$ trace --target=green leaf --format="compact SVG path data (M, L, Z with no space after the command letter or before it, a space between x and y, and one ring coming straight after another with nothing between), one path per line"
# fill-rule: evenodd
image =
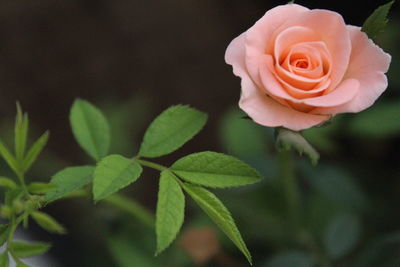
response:
M275 255L263 266L268 267L311 267L315 266L314 261L310 256L305 253L301 251L286 251L288 252L283 252Z
M245 256L251 265L252 261L251 255L247 248L237 227L229 211L217 197L212 193L204 188L186 183L182 183L182 186L184 189L203 210L218 226L229 238L239 249Z
M0 246L4 245L8 238L9 230L9 225L3 224L1 224L0 227Z
M47 214L39 211L34 211L31 215L37 224L47 231L51 233L61 234L65 234L66 233L66 229L59 223L53 218Z
M153 213L148 209L143 206L133 199L127 197L122 194L114 194L107 197L105 204L108 204L115 207L118 207L120 211L124 211L126 214L130 214L143 224L143 226L146 226L154 230L155 221Z
M13 212L11 207L6 205L4 205L0 207L0 215L3 219L4 218L10 219Z
M327 225L335 218L338 214L343 213L343 209L335 203L330 200L323 195L319 193L310 192L307 197L303 207L302 214L304 214L304 227L306 231L316 239L321 240L325 233Z
M296 150L301 154L306 154L310 159L313 165L317 165L319 158L319 154L307 141L299 132L292 131L288 129L284 128L276 128L276 145L279 150L289 150L293 147Z
M398 253L400 246L400 231L399 232L387 234L376 239L369 243L365 249L357 256L355 262L351 265L354 267L377 267L375 266L384 267L398 267L400 263L400 254Z
M140 148L139 155L140 156L151 158L157 157L171 153L187 142L201 130L205 124L207 119L207 115L195 109L186 106L178 105L169 108L163 112L154 120L146 131Z
M360 236L360 223L357 217L353 215L338 215L328 226L325 233L324 240L324 245L328 255L333 259L338 259L344 256L350 252L354 248L358 241Z
M368 206L366 197L361 188L348 173L337 167L333 168L326 166L322 166L315 169L306 170L305 178L309 181L310 185L317 191L333 202L350 211L363 211Z
M336 151L338 149L337 142L334 137L338 135L338 134L342 128L343 116L339 115L334 116L336 117L330 119L330 123L322 127L313 127L305 130L301 132L304 138L310 142L317 150L321 150L327 153L331 153Z
M390 9L394 2L395 1L391 1L377 8L367 19L364 23L361 30L367 34L369 38L374 39L383 31L388 21L387 17Z
M134 161L119 155L109 155L100 161L97 166L94 173L93 186L94 201L100 200L117 191L127 186L135 181L139 178L142 171L142 167L138 163Z
M16 183L11 179L7 177L0 176L0 187L9 188L9 189L13 189L17 187Z
M25 258L34 256L42 254L46 252L50 249L51 245L49 243L41 242L30 243L18 241L15 241L10 244L10 249L15 256L19 258Z
M24 160L23 168L25 172L28 170L37 158L38 156L46 145L49 137L49 133L47 130L42 136L41 135L28 151Z
M56 188L56 185L47 183L37 182L31 182L27 187L28 191L33 194L45 194L50 191Z
M166 255L160 255L159 257L155 257L148 253L154 246L152 238L147 238L153 233L142 229L136 229L134 241L129 235L130 231L123 230L127 225L132 226L126 221L118 230L118 234L115 234L108 236L107 241L111 254L116 266L121 267L130 267L134 266L143 267L189 266L182 264L178 264L176 255L173 250ZM179 251L183 254L185 252Z
M160 253L170 245L180 230L184 220L184 214L185 200L184 195L180 186L173 174L168 170L166 170L161 172L159 187L156 217L156 226L157 244L156 255Z
M16 160L4 143L0 140L0 153L1 155L12 170L16 173L20 172L19 171L18 165Z
M0 267L8 267L9 265L9 259L8 252L6 251L0 254Z
M61 198L70 193L81 188L86 185L93 181L92 179L95 167L91 166L79 166L75 167L69 167L65 169L60 171L53 176L50 183L57 187L49 191L46 195L45 199L47 202L51 202L60 198Z
M15 151L16 157L18 160L22 160L24 155L27 141L28 127L29 123L27 113L23 114L20 104L17 101L17 113L15 123Z
M382 104L374 106L371 108L355 116L350 125L350 132L362 138L374 138L379 139L395 137L399 135L400 131L400 115L399 111L400 101L394 102L386 102Z
M256 155L256 156L263 155L268 150L269 142L264 133L266 128L259 125L249 120L245 120L240 117L243 113L236 109L231 109L223 115L220 125L219 134L220 132L221 142L225 151L232 155L242 158L247 158ZM246 140L246 145L242 144L244 139Z
M12 206L14 201L18 200L22 197L24 196L24 191L22 188L18 187L16 188L6 192L5 197L5 204L8 206Z
M110 143L110 131L108 123L101 111L93 105L86 101L80 99L76 99L72 107L70 113L70 121L73 133L80 146L93 158L98 161L108 154Z
M180 159L173 164L171 168L179 177L191 183L206 186L217 188L235 187L252 184L260 181L261 177L257 171L245 163L233 157L219 153L206 151L208 152L202 152L191 154Z

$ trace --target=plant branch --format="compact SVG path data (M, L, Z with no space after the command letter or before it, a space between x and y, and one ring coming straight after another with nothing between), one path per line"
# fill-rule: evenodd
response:
M154 227L155 220L152 212L136 201L130 198L128 198L118 193L116 193L102 200L102 202L116 207L122 211L133 216L143 223L143 224L152 228ZM83 190L77 190L69 194L62 198L63 199L76 198L87 197L91 195L89 191L81 189Z
M28 196L29 199L31 199L31 196L27 188L25 181L24 174L20 172L16 172L16 174L20 183L21 186L26 196Z
M103 202L105 202L108 204L112 205L129 214L135 217L139 220L145 225L150 227L153 228L155 223L154 215L146 208L137 202L120 194L114 194L104 199Z
M300 220L301 200L300 194L295 173L295 165L293 159L293 154L291 150L281 149L278 156L280 175L280 181L283 193L286 200L287 210L287 216L292 235L295 240L306 247L314 256L314 257L321 267L331 267L331 263L324 253L319 247L310 233L302 229Z
M299 221L300 198L296 179L294 165L292 152L289 150L282 149L279 153L278 157L279 161L280 178L280 182L282 186L283 193L286 200L287 210L287 216L293 231L296 232Z
M139 159L133 159L137 162L143 166L147 167L160 171L168 170L168 168L159 164L145 160Z

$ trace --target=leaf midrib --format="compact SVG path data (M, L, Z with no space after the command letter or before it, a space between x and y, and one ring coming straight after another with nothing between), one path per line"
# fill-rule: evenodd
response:
M224 215L228 214L228 220L224 220L227 218L224 216L220 215L220 214L213 206L209 205L207 201L204 201L204 199L200 197L189 188L189 190L185 185L185 188L188 192L196 201L201 203L201 205L207 206L209 210L213 211L214 218L217 217L219 221L215 221L221 228L225 233L238 247L245 255L251 263L251 256L249 251L242 238L240 233L237 229L232 223L233 218L230 216L229 211L225 210L221 210L224 214ZM225 226L221 223L220 224L221 216L223 221L227 223L228 227L227 228L232 232L236 233L238 236L238 238L227 231ZM208 212L205 209L206 213Z
M119 175L115 177L115 178L111 180L112 179L108 180L111 182L105 187L104 186L104 190L102 190L101 194L99 194L96 198L96 199L100 199L104 197L104 195L108 195L110 193L105 194L105 192L110 191L110 186L112 190L112 185L116 183L114 182L121 179L119 178L126 172L128 171L131 166L135 168L138 166L133 162L129 162L119 173ZM132 180L136 179L139 178L134 175L132 175L133 179ZM115 188L119 188L121 186L119 186ZM111 167L110 169L112 169ZM129 171L128 172L129 174Z
M167 140L174 136L177 132L181 132L184 128L186 128L191 125L196 123L195 122L200 119L199 118L203 116L203 114L196 114L195 118L193 119L188 119L187 122L189 123L185 123L180 127L174 128L175 131L171 132L171 134L169 135L167 135L159 141L151 145L145 145L147 146L147 150L150 151L155 150L154 148L158 147L159 146ZM145 139L144 144L148 144ZM153 153L155 152L151 153L149 154L155 154Z
M213 172L209 172L191 171L184 170L172 168L170 169L175 172L189 173L203 175L217 175L223 177L242 177L255 179L259 180L260 179L259 176L251 176L245 175L227 174L222 174Z
M85 128L88 130L89 134L90 140L92 140L92 148L93 148L96 155L95 156L98 160L100 157L100 152L97 147L98 144L94 134L90 129L92 128L88 125L93 126L90 122L86 116L86 113L82 110L84 109L80 108L80 112L84 115L81 117L83 117ZM88 111L90 109L89 107ZM97 116L96 114L95 117Z
M183 221L179 221L179 224L178 231L174 231L174 236L166 245L162 246L157 242L157 249L156 254L160 253L170 245L176 238L180 228L181 228ZM167 181L168 181L167 187L170 187L171 184L177 185L177 186L180 196L183 196L183 204L185 200L182 190L182 189L179 184L175 179L174 177L167 177ZM165 201L165 203L170 203L171 196L174 196L172 190L166 190ZM164 210L162 211L163 215L163 221L165 221L165 218L167 214L171 214L171 210ZM171 173L166 173L168 174L163 174L166 175L174 175ZM165 225L161 225L163 229L165 229ZM173 205L173 207L177 208L177 205ZM160 229L157 226L156 230ZM166 232L164 231L159 231L164 233ZM161 232L157 234L161 235ZM167 235L169 236L169 232ZM164 236L165 238L165 233Z
M82 184L82 186L86 185L91 182L90 181L86 181L86 179L92 178L90 177L94 175L92 174L85 176L79 180L78 180L73 183L69 183L68 189L67 191L66 187L60 188L59 192L57 188L54 189L56 193L52 194L57 196L61 191L62 193L63 194L68 191L70 191L69 187L70 188L76 188L73 190L79 189L74 187L76 187L81 184L84 179L85 181L86 182ZM46 198L47 201L53 201L58 198L59 198L59 196L55 198L54 199L54 195L52 198ZM56 184L58 187L58 184L57 183L53 183ZM50 190L49 193L51 192Z

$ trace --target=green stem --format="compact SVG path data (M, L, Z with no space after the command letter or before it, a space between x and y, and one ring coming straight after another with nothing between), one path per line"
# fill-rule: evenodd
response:
M89 190L80 189L75 191L74 191L68 194L63 197L62 198L62 199L79 198L84 197L88 197L90 196L90 192L87 191Z
M159 164L145 160L139 159L135 158L137 159L133 159L137 162L143 166L151 168L157 170L161 171L168 170L168 168Z
M8 250L8 245L12 242L14 233L16 229L17 225L16 223L15 214L12 214L12 216L10 222L10 230L8 234L8 237L7 241L8 243L7 248Z
M10 253L13 259L14 259L18 266L23 263L14 253L11 249L10 251L10 246L13 241L14 237L14 234L18 226L24 219L24 215L20 215L16 220L15 217L12 221L11 227L8 238L7 243L6 251Z
M287 150L283 150L279 152L279 160L280 180L286 201L287 207L287 215L291 226L293 231L296 233L299 222L300 198L296 178L292 152Z
M153 228L155 223L154 215L148 210L137 202L133 200L123 196L119 194L114 194L104 199L103 201L114 206L127 213L132 215L142 222L144 224L149 227Z
M332 267L331 263L329 259L324 252L319 246L316 242L312 236L312 235L305 231L299 233L298 239L299 243L303 245L310 251L311 251L314 256L315 260L320 264L317 266L324 267Z
M30 199L32 198L31 195L28 190L25 182L24 174L19 172L16 173L21 186L26 196Z
M102 202L112 205L129 214L133 216L143 223L143 224L152 228L155 222L154 215L146 208L134 200L117 193L116 193L102 200ZM81 189L83 190L78 190L71 193L61 199L86 197L90 196L90 191Z
M155 223L155 219L153 214L144 207L137 202L131 199L125 197L119 194L114 194L102 200L109 204L113 205L126 212L134 216L146 225L153 228ZM140 165L160 171L164 171L169 170L168 168L159 164L145 160L136 157L132 159L140 164Z
M11 252L9 248L9 247L12 242L14 238L14 234L18 226L23 220L24 219L23 215L20 215L16 220L15 215L16 214L13 214L11 219L10 228L8 235L7 244L6 250L10 252Z
M314 254L316 259L321 267L331 267L331 263L315 241L310 233L302 229L300 219L301 199L295 173L295 166L292 151L288 150L281 150L278 157L279 161L280 181L286 202L287 206L287 216L292 235L295 240L300 242L300 244L304 245Z
M147 209L143 206L134 200L123 196L123 195L116 193L104 199L103 202L112 205L129 214L133 216L143 223L143 224L152 228L154 227L155 221L154 215ZM168 168L159 164L145 160L140 159L136 157L132 159L143 166L151 168L160 171L170 170ZM91 195L87 190L78 190L71 193L64 197L63 199L67 198L84 197Z

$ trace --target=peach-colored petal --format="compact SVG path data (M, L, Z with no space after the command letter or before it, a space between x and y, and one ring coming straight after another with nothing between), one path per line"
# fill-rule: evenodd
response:
M259 75L258 65L260 56L265 54L267 47L271 45L270 43L274 41L272 38L274 31L287 21L287 19L298 15L309 10L308 8L295 4L284 5L278 6L266 12L266 14L251 27L246 33L246 64L249 75L255 83L259 85L261 82Z
M330 57L325 45L321 42L306 42L292 47L287 55L283 64L282 65L285 69L297 75L312 79L320 78L325 75L329 75L330 71ZM302 58L306 59L308 64L307 68L300 68L295 65L301 59L301 55L303 55Z
M380 95L384 92L388 85L386 76L385 75L389 67L391 59L390 55L386 53L369 39L365 33L361 32L359 27L352 26L348 26L348 31L349 31L352 43L352 52L349 67L345 77L350 78L357 79L360 83L359 89L357 94L352 101L344 105L332 108L323 108L316 110L316 112L326 114L332 114L348 112L359 112L371 106Z
M292 102L299 103L303 102L302 98L298 99L296 95L289 94L287 89L286 91L283 85L292 86L289 84L285 84L285 80L280 80L280 76L275 73L273 62L273 59L271 55L265 55L260 58L260 76L262 80L262 88L264 88L266 93L267 93L271 96L280 98L292 101ZM319 95L320 92L326 88L322 83L322 87L312 92L310 91L304 91L304 93L310 93L305 96L309 97ZM301 89L294 93L301 93ZM291 87L295 90L297 89Z
M321 77L317 78L310 78L303 76L297 74L286 70L286 69L279 65L275 65L275 71L280 78L286 82L294 87L304 90L310 90L316 87L316 85L320 83L326 79L325 75Z
M333 91L325 95L300 99L294 97L287 92L278 81L270 70L272 63L272 56L264 55L261 60L264 62L260 66L260 75L262 79L263 85L267 92L273 96L285 99L290 101L296 104L304 104L308 106L321 107L332 107L336 106L341 105L348 102L354 98L358 90L359 82L355 79L348 79L343 82Z
M301 6L292 4L277 7L269 11L251 28L245 33L234 39L228 47L224 58L228 64L232 65L234 74L242 78L242 92L239 106L256 122L265 126L274 127L282 126L297 131L312 127L326 120L333 114L347 112L358 112L372 105L387 87L387 80L385 73L388 69L391 57L376 45L357 27L345 25L342 17L337 13L325 10L310 10Z
M341 105L346 103L352 100L356 95L358 91L359 85L359 81L355 79L347 79L342 82L335 90L328 93L328 94L316 97L304 99L302 103L312 106L319 107L331 107Z
M264 55L259 59L260 61L260 68L259 66L260 75L262 83L262 87L267 91L264 92L268 94L271 96L273 96L281 98L295 101L295 98L288 94L277 79L276 75L274 75L274 71L273 58L271 55Z
M293 73L299 76L302 76L311 79L315 79L320 77L324 75L322 65L319 65L314 68L310 67L306 68L302 67L297 67L298 64L302 62L300 60L296 60L294 65L296 66L294 67L292 67L291 70ZM304 63L308 66L310 66L306 64L310 64L308 62Z
M317 96L321 95L323 91L327 89L330 85L331 79L330 81L329 76L331 71L330 64L330 55L327 50L326 45L322 42L306 42L293 46L287 55L284 62L283 61L282 67L289 71L293 73L310 79L320 77L324 74L325 78L320 82L316 82L314 88L307 90L303 90L307 88L298 88L287 82L275 73L276 77L289 94L294 97L300 99ZM310 70L306 69L301 69L291 66L289 61L291 60L292 53L300 52L298 51L311 54L315 53L316 55L311 59L314 69Z
M289 50L293 45L300 43L308 42L313 41L319 41L318 36L314 31L306 27L297 26L293 26L282 31L276 38L274 46L274 55L275 59L279 64L282 60L282 55L285 54L284 52Z
M231 41L231 43L229 44L225 54L225 62L233 67L233 73L237 76L241 77L246 74L247 76L247 73L245 63L245 34L247 33L243 33Z
M351 43L349 33L341 15L335 12L324 10L315 9L300 13L296 16L292 17L285 16L289 18L288 21L278 28L276 32L280 32L290 27L297 26L301 26L309 28L319 35L321 40L326 44L332 58L331 86L329 90L333 90L341 81L347 69L349 62L351 50ZM274 36L270 37L274 39Z
M288 52L281 52L286 55L285 61L281 65L276 60L275 66L275 70L280 78L280 80L284 80L287 83L296 88L304 90L311 90L316 88L318 84L320 84L327 80L331 73L331 68L330 64L331 58L326 46L323 42L311 41L313 42L303 42L292 46ZM304 59L308 60L310 65L314 66L314 70L306 69L302 69L291 66L293 64L288 62L289 57L301 57L301 54ZM279 53L280 49L276 49L277 53Z
M318 115L300 112L282 105L260 91L249 77L242 78L242 95L239 104L240 108L246 112L255 122L268 127L284 127L296 131L303 130L319 124L329 119L330 115Z
M318 84L314 89L310 90L303 90L296 88L289 84L284 81L277 76L277 79L281 82L282 86L286 89L287 93L294 97L298 99L301 99L313 97L322 95L325 90L329 87L330 83L330 79L326 79L326 80Z

